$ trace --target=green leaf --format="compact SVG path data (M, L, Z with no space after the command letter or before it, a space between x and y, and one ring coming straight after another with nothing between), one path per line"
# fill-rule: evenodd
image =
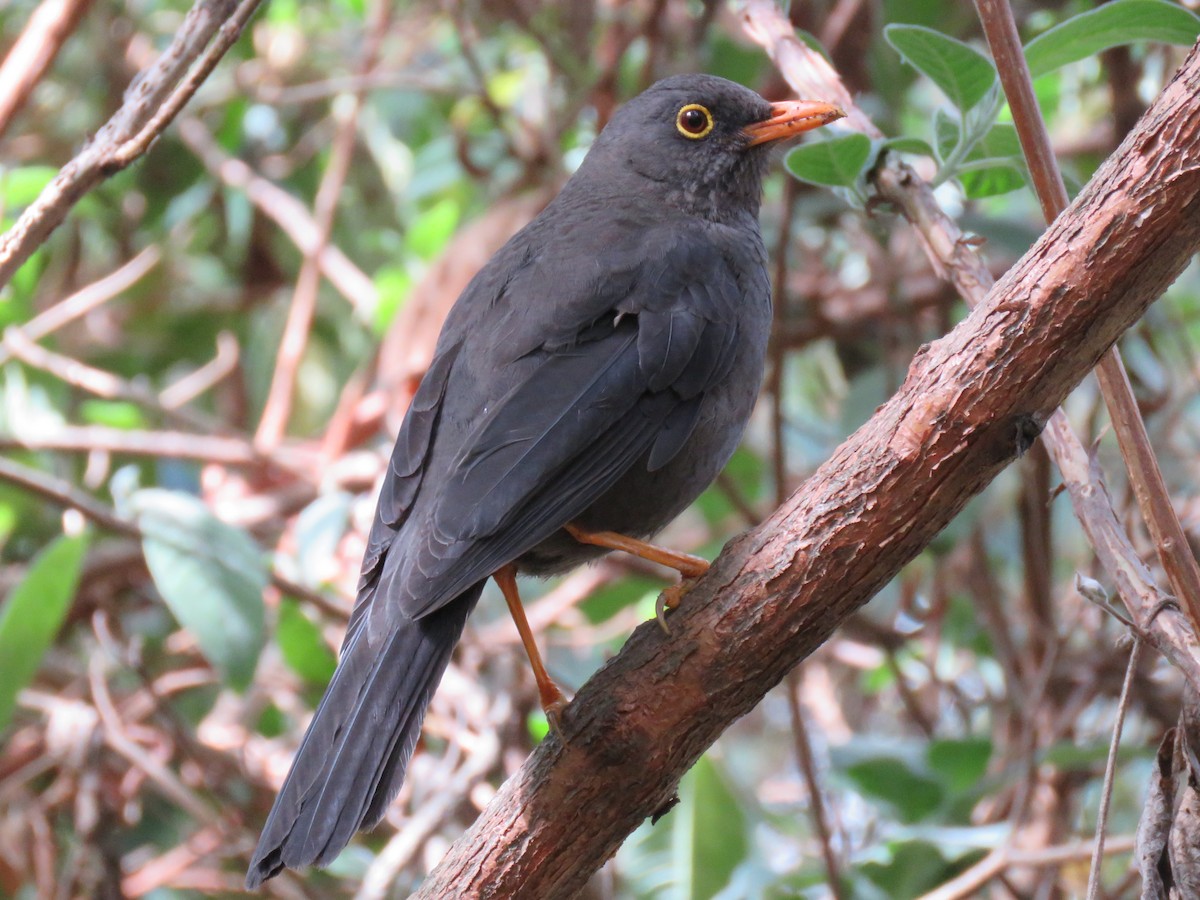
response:
M985 775L992 752L992 742L985 738L971 738L967 739L935 741L929 745L926 756L930 769L943 778L945 784L953 793L962 793L973 789Z
M274 703L268 703L255 723L255 730L265 737L272 738L282 736L287 730L287 717Z
M745 819L740 803L729 787L720 769L708 756L703 756L679 783L679 805L671 812L673 869L679 880L671 896L701 900L713 897L728 884L735 869L746 857L748 850Z
M1165 0L1113 0L1094 9L1073 16L1030 41L1024 49L1032 77L1037 77L1110 48L1142 40L1190 46L1200 32L1200 17L1176 3Z
M763 497L768 468L763 460L754 452L743 446L736 451L724 469L723 476L746 503L755 504ZM694 505L701 512L708 524L716 526L738 510L729 494L721 484L714 484L704 491Z
M711 34L711 38L705 45L707 58L703 66L703 71L743 84L755 84L760 81L767 59L760 49L749 44L735 41L721 31L714 29Z
M860 132L841 137L811 142L792 149L787 155L785 163L790 172L800 180L823 186L850 187L856 182L871 153L871 140Z
M299 13L300 3L296 0L280 0L269 4L266 16L270 22L282 25L297 25L299 20Z
M884 29L885 38L904 60L933 81L960 111L966 112L981 100L996 81L996 73L993 65L989 59L968 45L934 30L920 26L892 24Z
M140 407L127 401L113 401L97 399L83 400L80 406L80 414L86 422L125 430L143 428L147 424Z
M56 167L33 165L10 169L0 168L0 204L9 215L31 204L58 173Z
M897 757L876 756L859 761L846 768L846 773L863 794L885 802L894 808L900 819L906 823L917 822L927 817L940 807L944 798L944 793L941 785L927 776L915 771L903 760Z
M549 735L550 730L549 721L543 711L539 709L530 712L526 719L527 730L530 736L535 743L539 743Z
M263 642L264 626L263 590L268 580L268 571L256 542L246 533L217 519L200 499L184 493L160 489L144 489L132 495L129 506L143 535L143 552L155 583L176 620L195 637L203 654L236 690L244 689L251 680Z
M955 116L942 107L935 110L933 126L934 134L934 146L939 162L945 162L958 145L961 139L961 130L960 125Z
M305 585L319 585L333 577L338 570L337 556L338 548L346 532L353 500L348 492L334 491L321 495L301 511L297 519L294 533L296 549L295 561L299 576Z
M926 141L916 138L903 136L885 140L883 147L896 152L935 157L933 149Z
M1091 772L1104 763L1109 753L1109 747L1107 742L1097 740L1081 745L1065 741L1057 743L1040 753L1038 761L1055 767L1063 772ZM1127 760L1135 754L1133 746L1122 746L1118 753L1118 760Z
M956 173L967 197L977 199L1004 194L1022 188L1025 184L1023 155L1015 126L1005 123L994 125L978 142L967 156L965 170Z
M886 892L886 896L895 900L909 900L923 895L937 886L953 873L937 847L925 841L905 841L887 845L887 849L890 860L886 864L870 861L861 866L863 873Z
M385 334L410 293L413 281L407 269L401 266L382 267L377 273L374 280L379 299L375 309L372 324L372 329L376 336L381 337Z
M595 624L606 621L624 609L637 603L647 597L656 598L664 586L662 581L633 575L628 577L617 579L592 591L580 605L581 610L590 622Z
M410 250L420 257L427 260L432 259L452 237L459 221L461 210L457 200L446 198L436 203L417 218L408 230L406 237L406 242Z
M365 4L364 0L339 0L337 5L351 13L355 20L361 21L364 17L365 11Z
M958 177L967 198L978 199L1005 194L1025 186L1025 180L1021 170L1002 160L997 160L997 165L981 167L959 172Z
M14 503L6 502L0 502L0 548L10 538L20 520L17 507Z
M1019 160L1023 158L1022 150L1017 132L1013 125L1005 123L994 125L978 143L969 158L1014 158Z
M284 599L280 605L276 637L285 663L304 680L314 685L325 686L331 679L336 666L336 658L322 637L319 627L307 617L294 600Z
M56 636L73 600L88 542L86 535L60 537L37 555L25 575L7 598L0 613L0 733L11 719L18 693L34 676L46 651Z

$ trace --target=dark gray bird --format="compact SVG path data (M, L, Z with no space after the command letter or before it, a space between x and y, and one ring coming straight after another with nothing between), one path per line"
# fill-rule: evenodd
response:
M385 479L338 668L315 715L262 833L245 882L253 889L283 869L330 863L357 830L375 826L399 790L430 699L487 579L494 574L514 602L513 573L554 574L623 544L616 534L645 539L671 521L711 483L734 451L757 397L771 319L769 282L757 220L770 143L840 118L838 108L817 102L769 103L752 91L720 78L693 74L663 80L618 110L553 203L498 251L468 286L445 321L433 360L402 425ZM534 659L544 702L554 713L563 700Z

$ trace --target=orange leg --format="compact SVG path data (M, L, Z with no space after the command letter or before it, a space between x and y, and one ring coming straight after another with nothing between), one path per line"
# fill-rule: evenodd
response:
M504 596L530 662L538 689L541 704L552 729L558 732L559 718L568 701L563 693L547 672L535 642L521 602L516 582L516 565L509 563L492 574Z
M656 604L656 617L664 631L669 631L665 619L665 612L676 608L695 580L706 573L711 565L708 561L693 555L671 550L614 532L591 532L569 523L564 528L574 539L582 543L623 551L676 570L681 574L681 582L666 589L660 596Z

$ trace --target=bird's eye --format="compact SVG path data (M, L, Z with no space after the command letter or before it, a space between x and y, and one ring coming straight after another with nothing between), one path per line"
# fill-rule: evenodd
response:
M676 125L680 133L691 139L699 139L707 136L712 130L714 126L713 116L707 108L699 104L689 104L682 107L677 114Z

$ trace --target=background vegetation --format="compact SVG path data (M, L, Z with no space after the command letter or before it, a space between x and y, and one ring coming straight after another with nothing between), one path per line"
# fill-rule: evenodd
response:
M92 191L0 294L0 714L0 896L162 898L237 893L249 851L313 706L331 673L391 437L429 357L442 316L476 268L553 194L616 106L664 74L711 71L782 98L785 85L733 7L683 0L424 2L270 0L180 117L142 160ZM1115 715L1128 709L1111 792L1103 896L1137 896L1141 886L1131 848L1160 742L1181 711L1181 679L1151 652L1140 654L1126 702L1118 703L1130 650L1124 625L1103 605L1104 579L1044 460L1036 453L996 482L904 574L715 746L681 785L679 806L636 833L588 888L595 897L918 897L1003 850L988 884L936 896L1052 897L1083 893ZM903 153L1000 274L1035 239L1042 220L972 7L952 0L834 0L792 4L791 19L823 51L887 140L837 133L792 152L769 181L763 213L778 306L771 368L748 439L719 483L664 534L664 543L713 557L729 537L762 518L886 398L919 346L945 332L966 309L903 221L873 198L865 176L881 153ZM329 871L271 881L274 896L380 896L411 891L544 732L532 680L498 594L489 587L434 703L407 785L384 826L356 842ZM1119 142L1200 33L1200 18L1166 0L1119 0L1095 11L1092 2L1015 4L1040 103L1072 192ZM0 120L0 222L5 230L120 104L123 91L180 27L188 4L9 2L0 7L0 47L7 51L36 17L67 8L61 48L20 109ZM1190 538L1199 545L1200 281L1191 269L1121 345L1155 449ZM552 672L568 688L580 685L651 611L664 575L618 556L556 582L525 586ZM1153 562L1094 384L1074 394L1067 411L1094 448L1139 549Z

